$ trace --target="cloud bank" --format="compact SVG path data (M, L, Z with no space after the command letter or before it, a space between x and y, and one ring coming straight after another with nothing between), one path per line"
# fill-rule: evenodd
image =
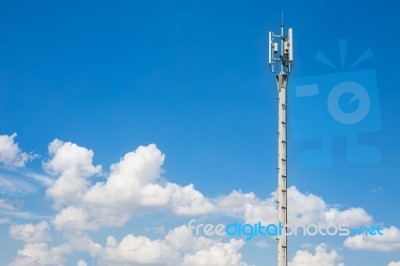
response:
M90 233L105 227L123 226L133 218L152 213L165 213L177 217L188 217L208 215L228 216L250 223L261 221L265 223L274 223L276 215L276 192L271 193L266 199L258 198L255 194L236 191L213 198L209 198L196 189L193 184L181 185L170 182L164 177L163 167L165 156L154 144L143 146L125 154L119 161L111 165L106 175L102 166L94 164L94 152L77 144L56 139L48 145L49 159L43 163L43 168L53 179L46 178L46 196L52 201L55 212L53 219L35 224L14 224L10 226L9 233L11 237L24 242L24 247L18 251L17 257L11 265L65 265L65 257L75 251L86 251L102 265L230 265L245 266L241 252L245 240L230 239L224 241L197 236L185 225L171 229L166 233L162 229L163 238L153 239L146 236L129 234L118 239L110 234L104 243L98 243L90 237ZM371 224L373 219L363 208L352 208L342 209L328 204L319 196L309 193L303 193L293 186L289 189L288 205L291 209L289 220L292 224L303 225L312 223L328 225L345 223L351 226ZM290 264L292 266L311 265L343 266L341 258L336 251L328 248L325 244L317 245L313 253L307 250L298 250ZM385 229L391 236L380 242L374 238L362 236L348 237L343 244L350 249L371 249L383 251L399 250L399 230L394 227ZM52 231L59 232L65 241L56 245L50 245ZM13 205L0 198L0 208L13 212ZM260 248L267 248L269 243L259 243ZM84 260L79 260L76 265L88 265ZM8 136L7 140L13 142L15 136ZM18 149L16 154L25 154Z

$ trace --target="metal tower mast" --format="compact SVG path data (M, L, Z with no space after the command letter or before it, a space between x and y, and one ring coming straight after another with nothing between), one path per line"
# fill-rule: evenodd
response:
M293 59L293 30L289 27L287 35L284 35L284 26L282 21L282 23L279 36L269 31L269 64L271 72L276 75L277 86L278 90L278 175L278 187L277 192L278 214L277 221L282 227L282 235L277 237L277 266L287 266L287 261L288 247L286 231L287 219L287 90L289 74L291 70ZM278 43L280 39L280 50Z

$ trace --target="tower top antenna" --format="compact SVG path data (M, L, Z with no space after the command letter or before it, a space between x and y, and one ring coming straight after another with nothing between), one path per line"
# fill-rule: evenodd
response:
M282 23L279 34L275 34L274 32L269 32L268 48L269 52L269 58L268 62L272 73L282 73L288 75L291 71L293 59L293 31L291 27L288 30L286 35L284 31L283 10L282 11Z

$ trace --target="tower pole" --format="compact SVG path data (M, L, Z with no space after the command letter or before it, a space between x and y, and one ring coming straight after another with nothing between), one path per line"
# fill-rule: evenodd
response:
M277 194L277 205L278 203L277 218L278 226L281 225L281 234L277 236L277 266L288 266L288 240L286 232L287 228L287 144L287 98L288 78L291 70L293 59L293 32L290 27L286 36L284 34L284 28L283 21L280 30L280 35L276 35L272 32L269 33L269 63L271 72L275 74L277 69L279 71L276 75L276 81L278 92L278 156L277 179L278 183ZM275 42L275 38L280 39L280 50L278 46L278 42ZM279 49L281 53L277 53Z
M282 235L279 235L277 241L278 266L287 266L287 237L286 233L287 217L287 85L288 75L281 73L276 76L277 81L278 93L278 159L278 188L277 192L278 210L278 224L282 226Z

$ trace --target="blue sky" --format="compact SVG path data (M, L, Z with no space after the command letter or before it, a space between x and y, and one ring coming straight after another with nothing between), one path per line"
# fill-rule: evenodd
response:
M140 2L76 1L28 3L16 2L0 4L0 134L4 137L0 151L1 204L0 245L5 252L0 255L0 264L21 263L17 253L32 244L46 243L49 248L67 243L77 246L70 234L79 232L104 246L108 235L113 235L119 243L128 234L146 237L150 240L163 239L168 232L188 223L192 218L215 223L249 219L243 210L228 212L233 205L223 205L222 197L239 190L243 204L264 208L276 187L277 137L277 94L274 78L267 68L267 35L269 30L278 31L283 7L286 25L295 29L295 63L290 77L289 106L289 186L295 186L299 203L318 203L316 209L300 206L314 221L319 214L337 210L345 216L346 210L363 209L358 220L395 228L393 239L379 244L363 239L359 244L345 245L345 238L295 238L289 252L290 261L298 250L308 250L311 255L318 256L316 249L336 257L331 265L384 265L399 261L400 217L395 210L399 201L398 147L399 85L396 63L399 56L396 20L398 5L386 0L378 2L306 1L201 2L170 1ZM90 223L99 218L105 203L93 200L102 190L93 193L96 182L107 182L112 175L111 164L116 164L128 153L141 146L148 147L136 153L150 154L149 166L165 170L152 174L148 184L159 184L169 198L168 202L151 207L134 202L127 218L118 226L98 222L96 230L57 226L56 218L69 208L81 208L75 200L49 192L63 176L87 181L87 186L76 192ZM370 109L364 120L349 126L334 120L328 110L329 94L335 85L347 81L358 83L368 92ZM247 265L275 265L275 241L268 239L259 244L246 242L235 251ZM103 257L85 245L82 249L63 252L60 259L66 265L76 265L80 259L89 265L116 265L115 259ZM295 96L296 85L319 84L321 95L305 99ZM363 99L351 102L352 93L342 96L337 106L346 113L355 112ZM325 154L302 160L304 152L320 149L323 139L328 147ZM28 229L24 225L31 223L40 240L20 236ZM316 59L318 52L329 59L336 69ZM371 56L356 66L351 67L367 50ZM179 256L188 263L198 249ZM220 239L215 240L203 249L210 252ZM189 203L200 194L199 207ZM6 149L6 143L17 145L19 150ZM189 209L179 213L180 202ZM256 199L249 201L247 193L254 193ZM47 151L51 142L54 148L53 154ZM369 146L361 151L356 143ZM132 173L126 178L143 177ZM150 227L159 228L158 232L150 231ZM173 198L178 192L185 196ZM163 162L158 151L165 155ZM76 169L72 175L68 167Z

